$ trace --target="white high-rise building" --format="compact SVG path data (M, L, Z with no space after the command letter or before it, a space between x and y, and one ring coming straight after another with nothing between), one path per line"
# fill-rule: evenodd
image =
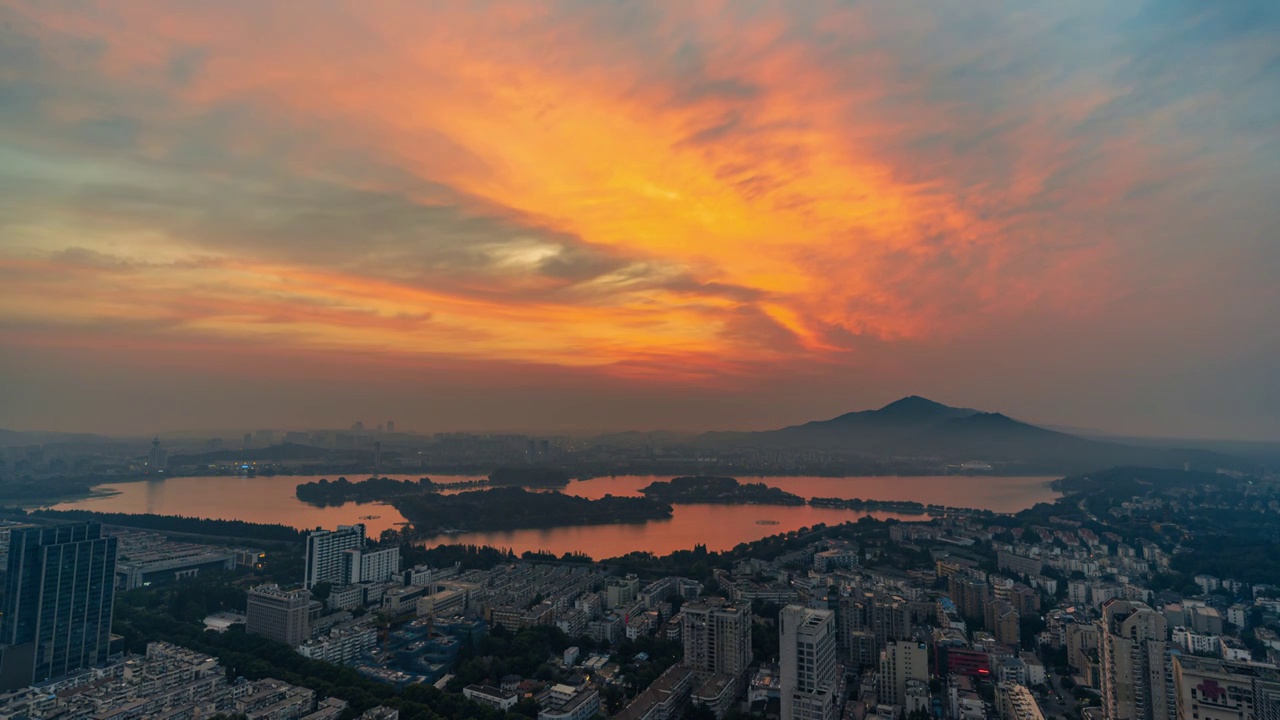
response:
M353 584L365 582L383 582L391 580L400 571L400 547L394 546L379 550L348 549L343 551L343 581L339 584Z
M780 687L782 720L834 720L838 714L837 695L838 673L836 658L837 644L835 614L829 610L809 608L798 605L789 605L780 612Z
M336 586L347 584L347 560L344 551L353 549L362 550L365 543L365 526L361 524L346 526L339 526L336 531L317 529L311 532L307 539L305 578L305 588L310 589L320 582L326 582Z
M1165 617L1144 603L1113 598L1103 604L1099 628L1103 717L1107 720L1169 720L1176 713L1176 698L1172 698L1172 667L1168 650L1168 626Z
M902 705L906 702L908 680L917 680L927 682L929 677L928 656L926 643L899 640L887 644L881 654L878 693L879 704Z

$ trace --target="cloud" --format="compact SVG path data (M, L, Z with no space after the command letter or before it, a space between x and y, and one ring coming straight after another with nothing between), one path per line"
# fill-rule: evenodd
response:
M797 374L813 386L789 397L823 398L821 383L857 371L870 387L891 374L889 357L1024 332L1029 318L1069 333L1094 324L1093 351L1138 353L1156 367L1169 360L1120 340L1133 333L1170 337L1229 324L1275 292L1277 207L1266 195L1280 171L1280 19L1270 3L1000 3L990 0L924 7L885 2L635 4L564 2L422 5L372 9L333 4L33 3L0 6L0 272L8 281L0 321L73 333L99 322L140 347L270 340L306 353L387 352L476 363L493 357L635 381L663 379L673 386L779 385ZM1239 327L1224 343L1254 349L1275 334L1263 321ZM1211 349L1184 351L1208 363Z

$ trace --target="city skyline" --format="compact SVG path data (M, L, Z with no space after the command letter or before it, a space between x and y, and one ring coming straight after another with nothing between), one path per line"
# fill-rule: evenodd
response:
M912 393L1036 422L1130 435L1262 439L1280 434L1280 386L1276 382L1280 207L1271 198L1280 179L1280 16L1271 3L1101 3L906 5L886 2L789 5L514 3L366 8L304 3L195 5L0 3L0 429L144 433L181 428L336 427L385 416L417 431L541 428L548 431L768 429L874 407Z

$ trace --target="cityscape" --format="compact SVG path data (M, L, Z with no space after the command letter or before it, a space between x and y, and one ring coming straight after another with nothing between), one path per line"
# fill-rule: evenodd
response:
M0 720L1280 720L1280 23L1277 0L1210 1L498 0L443 2L0 0Z
M562 554L419 538L412 520L374 535L360 519L476 494L575 499L572 486L623 479L567 479L573 459L561 441L497 439L527 449L525 457L497 455L511 466L467 481L395 480L375 474L354 483L283 476L306 501L343 510L352 523L311 528L195 516L90 511L94 498L8 509L0 530L5 558L0 717L11 718L536 718L540 720L727 718L1033 720L1037 718L1267 718L1280 707L1280 524L1280 475L1196 467L1119 467L1039 482L1050 498L1009 512L896 499L803 498L785 490L795 478L775 477L758 484L721 476L682 476L641 487L635 502L747 510L759 517L756 533L729 547L709 549L703 543L664 554L642 550L596 558L590 546ZM155 438L116 470L139 486L171 484L165 444ZM844 520L780 531L773 519L800 506L827 505ZM606 508L582 521L610 528L670 522L666 517L616 517ZM538 517L483 509L492 527L543 526ZM961 489L997 479L972 466L943 479ZM287 466L255 461L210 465L213 470L283 471ZM275 481L229 474L198 478L201 483ZM284 442L243 451L288 453L299 444ZM368 473L384 462L375 438L373 450ZM852 491L871 478L836 478Z

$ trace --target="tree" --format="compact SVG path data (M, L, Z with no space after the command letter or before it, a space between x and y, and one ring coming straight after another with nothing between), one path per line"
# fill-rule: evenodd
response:
M685 720L716 720L716 715L710 708L702 704L692 704L685 712L683 716Z
M313 598L322 602L326 601L330 595L332 590L332 584L328 582L323 581L315 584L311 589L311 594Z

